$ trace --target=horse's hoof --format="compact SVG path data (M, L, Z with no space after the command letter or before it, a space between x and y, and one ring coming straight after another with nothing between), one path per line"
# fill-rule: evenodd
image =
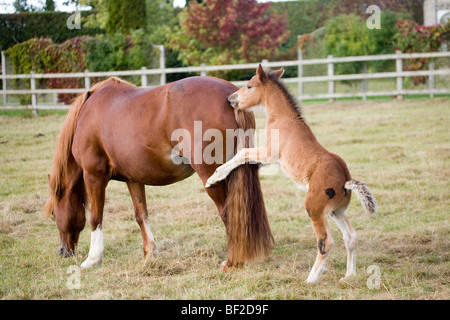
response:
M228 272L232 268L229 264L227 260L226 260L222 262L220 266L220 271L224 273Z
M91 268L95 266L101 265L103 260L102 258L98 259L89 258L89 256L81 265L81 269L86 269Z
M245 263L241 263L233 264L231 263L227 260L226 260L222 262L220 266L220 271L224 273L234 270L236 268L242 267L244 264Z

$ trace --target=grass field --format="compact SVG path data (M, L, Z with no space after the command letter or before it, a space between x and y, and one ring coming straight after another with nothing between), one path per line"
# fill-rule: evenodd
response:
M125 184L113 181L108 186L104 218L105 248L103 265L80 273L80 289L73 289L67 284L73 279L70 266L79 266L87 256L90 241L89 222L81 234L77 256L65 259L58 257L59 238L54 219L43 220L39 218L46 195L46 183L57 135L64 119L63 115L49 114L40 117L0 115L0 298L5 299L450 299L450 210L450 107L450 98L434 99L408 100L401 102L348 102L308 105L303 108L303 113L319 140L330 150L346 160L353 177L366 182L378 200L379 212L377 216L368 216L354 197L349 210L349 217L359 236L357 266L357 276L344 282L338 281L345 273L346 255L341 233L330 219L331 231L335 240L335 246L327 262L327 269L318 285L308 285L304 282L315 259L316 240L303 204L305 194L280 173L272 176L262 175L261 180L270 222L277 246L270 258L225 274L219 272L219 265L226 257L225 229L213 205L196 175L180 183L164 187L147 187L150 223L161 253L156 260L142 260L142 240ZM371 280L373 267L380 272L380 285L373 287ZM263 115L258 115L258 126L263 127Z

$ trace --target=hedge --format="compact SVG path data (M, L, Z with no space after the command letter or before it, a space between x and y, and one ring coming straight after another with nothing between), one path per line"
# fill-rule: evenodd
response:
M122 34L100 35L96 37L88 36L74 37L60 44L56 44L47 38L34 38L13 46L5 51L5 55L9 58L13 66L13 74L24 74L34 71L38 73L50 73L79 72L88 69L92 71L137 70L144 66L151 66L155 59L159 59L159 55L155 54L152 44L148 37L143 30L135 30L128 37ZM38 81L38 86L45 85L51 88L82 88L83 79L77 78L52 78ZM70 94L60 94L58 100L67 103L75 96ZM140 82L140 76L136 79L128 79L133 82ZM13 81L14 85L21 81ZM29 81L24 84L29 86Z
M14 14L0 14L0 50L5 50L18 43L21 43L33 38L49 38L55 43L61 43L67 40L78 36L103 34L105 31L98 28L88 28L83 26L83 21L88 16L95 13L95 11L82 11L81 16L82 16L81 29L71 29L67 28L67 19L73 14L66 12L26 12Z

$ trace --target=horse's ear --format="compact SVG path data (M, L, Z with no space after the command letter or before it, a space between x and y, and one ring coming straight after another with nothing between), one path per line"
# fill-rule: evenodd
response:
M279 70L273 71L272 70L271 74L275 75L277 79L280 79L284 73L284 71L285 71L283 67L282 66Z
M261 82L265 82L267 80L267 76L261 65L260 63L257 69L257 75L259 79Z

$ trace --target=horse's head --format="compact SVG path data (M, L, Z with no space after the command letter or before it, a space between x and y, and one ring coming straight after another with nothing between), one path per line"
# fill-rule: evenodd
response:
M283 75L284 69L282 68L278 69L280 70L265 72L260 64L257 69L256 75L252 77L248 83L243 87L228 97L228 100L233 108L238 109L246 109L251 108L257 106L264 106L264 96L265 88L270 82L269 77L273 77L277 80Z
M59 256L67 257L75 254L75 249L78 242L80 232L83 230L86 220L85 216L84 197L85 199L83 182L81 178L72 188L58 188L55 192L51 192L44 208L44 214L47 216L53 215L55 219L59 231L60 241ZM50 189L52 189L52 178L49 176Z

